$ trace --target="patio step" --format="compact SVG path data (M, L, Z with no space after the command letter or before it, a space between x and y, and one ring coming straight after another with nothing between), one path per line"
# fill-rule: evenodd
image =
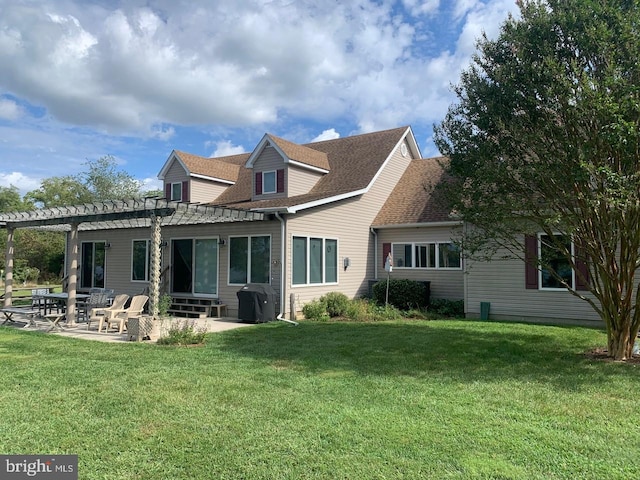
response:
M171 306L167 311L177 317L192 318L205 318L211 316L211 307L216 300L210 299L187 297L179 297L173 296Z

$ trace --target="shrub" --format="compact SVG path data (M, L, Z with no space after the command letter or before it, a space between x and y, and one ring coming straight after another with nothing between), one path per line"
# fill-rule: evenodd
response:
M195 330L195 322L191 321L184 321L172 325L168 332L167 336L159 338L157 343L163 345L194 345L203 343L206 331L202 329Z
M402 310L407 310L426 306L428 301L427 294L427 288L425 284L421 282L405 279L389 279L389 292L388 303ZM384 305L386 296L387 280L382 280L373 285L373 292L374 298L379 305Z
M464 300L434 299L433 299L430 303L428 310L432 313L442 316L449 317L459 317L464 316Z
M320 298L320 302L324 303L326 307L326 310L330 317L340 317L345 315L347 311L350 301L348 297L344 294L340 292L330 292Z
M303 306L302 311L305 318L309 320L322 321L326 321L330 319L330 317L327 311L327 305L322 301L318 300L314 300L307 303Z

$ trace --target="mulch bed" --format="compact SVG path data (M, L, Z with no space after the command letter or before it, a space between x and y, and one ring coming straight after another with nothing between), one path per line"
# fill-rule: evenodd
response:
M599 347L601 348L596 348L589 351L585 352L585 356L590 359L603 361L610 362L627 363L629 364L640 365L640 355L634 355L628 359L619 361L612 358L608 355L608 350L603 347Z

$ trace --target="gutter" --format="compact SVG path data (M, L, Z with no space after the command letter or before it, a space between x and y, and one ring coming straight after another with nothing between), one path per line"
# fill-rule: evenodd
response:
M281 258L280 262L281 266L280 279L280 312L276 318L277 320L289 323L297 327L298 322L284 318L286 311L284 295L285 289L285 260L286 248L285 250L286 242L286 223L284 218L280 214L280 212L276 211L274 216L281 222Z

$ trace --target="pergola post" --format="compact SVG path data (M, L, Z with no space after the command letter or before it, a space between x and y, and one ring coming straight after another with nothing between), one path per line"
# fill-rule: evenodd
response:
M149 307L150 313L155 319L159 313L160 277L161 241L161 217L154 215L150 218L151 227L150 254L150 266L149 289Z
M66 315L67 325L74 325L76 318L76 303L77 281L78 260L79 256L78 227L78 223L72 223L69 235L70 259L68 291L68 297Z
M8 307L12 306L13 269L14 243L14 237L15 229L11 227L7 227L7 238L5 256L5 285L4 306Z

